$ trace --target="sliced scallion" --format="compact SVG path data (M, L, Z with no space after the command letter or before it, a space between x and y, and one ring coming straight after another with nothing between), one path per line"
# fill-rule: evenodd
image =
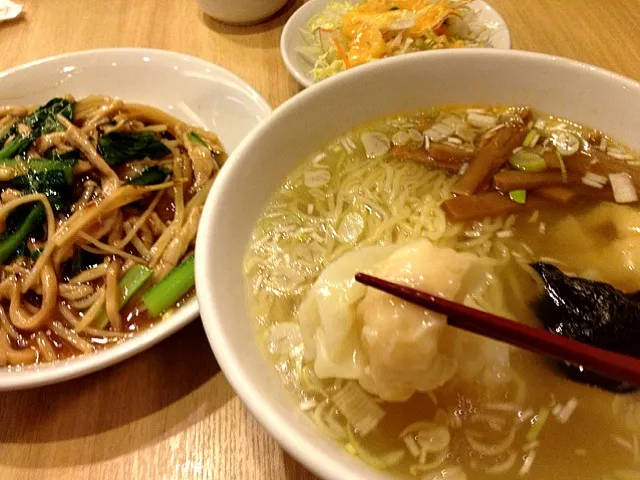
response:
M391 147L391 143L388 137L384 134L380 132L365 132L360 138L362 143L365 148L366 154L368 158L372 158L379 157L387 153Z
M195 283L194 256L192 255L170 272L168 276L154 286L143 295L142 299L152 317L156 317L164 311L172 306L190 290L194 287Z
M508 162L515 168L522 171L531 172L537 172L545 170L547 166L543 157L536 153L525 149L521 149L511 155Z
M523 142L523 147L529 147L531 144L533 140L538 134L536 130L532 128L527 134Z
M617 203L630 203L638 201L638 195L632 178L626 173L615 173L609 174L609 178L612 187L614 198Z
M580 139L575 135L569 132L561 131L562 132L555 133L552 138L558 152L563 156L569 156L577 153L580 147Z
M535 418L535 421L526 435L526 441L529 442L536 440L549 416L550 412L548 408L543 407L539 411Z
M370 433L375 428L385 415L384 410L359 386L357 382L348 382L344 387L333 396L333 401L340 412L357 431L359 435L363 437Z
M467 120L472 126L480 128L491 128L496 125L498 120L495 116L471 112L473 113L468 113Z
M384 470L398 464L404 457L404 451L395 451L382 456L373 455L360 444L356 438L351 428L347 428L347 435L349 442L346 447L349 452L358 457L371 467L381 470Z
M525 204L526 200L526 190L514 190L509 192L509 196L511 200L519 204Z

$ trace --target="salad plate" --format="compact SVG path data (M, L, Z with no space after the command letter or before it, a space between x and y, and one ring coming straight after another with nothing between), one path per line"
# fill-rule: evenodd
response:
M280 43L281 56L286 67L294 78L304 87L308 87L325 78L345 70L345 64L342 59L346 56L344 35L340 31L344 15L361 1L355 0L340 1L332 0L310 0L294 13L284 27ZM446 36L452 40L450 46L463 46L455 43L454 38L464 38L464 42L472 46L511 49L510 33L503 18L496 10L483 0L475 0L468 2L453 0L432 0L442 13L447 15L447 21L455 20L455 32ZM421 38L416 39L415 31L419 26L420 16L407 11L401 12L394 7L397 12L384 12L388 25L382 25L380 29L391 39L386 41L385 57L418 51L447 48L447 42L437 38L432 31L425 31ZM416 0L416 5L425 1Z

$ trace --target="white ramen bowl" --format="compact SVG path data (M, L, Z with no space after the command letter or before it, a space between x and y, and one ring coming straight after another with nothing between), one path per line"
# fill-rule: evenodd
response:
M219 363L238 395L269 432L288 452L318 475L331 480L368 478L375 479L388 478L383 472L374 471L350 455L338 444L323 436L298 408L296 403L283 386L273 366L266 361L258 347L253 323L247 312L242 263L251 232L267 201L289 172L313 152L352 127L395 113L414 111L441 104L516 104L529 105L540 111L562 116L602 130L634 148L640 147L637 128L640 123L640 84L624 77L584 64L561 58L520 51L468 49L419 53L372 63L326 80L292 98L249 135L233 153L219 176L205 205L196 246L196 283L202 318L210 342Z

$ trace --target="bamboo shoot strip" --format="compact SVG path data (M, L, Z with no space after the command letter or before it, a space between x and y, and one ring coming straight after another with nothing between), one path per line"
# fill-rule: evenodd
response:
M522 189L526 190L564 184L563 175L557 171L532 172L514 171L509 171L505 170L498 173L494 176L494 183L497 189L503 191L509 191ZM570 174L566 183L579 183L581 178L579 174Z
M408 161L430 165L445 169L453 172L457 172L463 164L473 158L472 152L465 152L465 155L460 155L445 151L442 145L436 148L436 144L433 144L428 151L422 148L417 149L406 146L395 146L389 151L392 157L402 161Z
M563 186L548 186L546 187L538 188L532 191L534 194L540 197L551 201L560 204L566 204L572 201L576 198L577 194L574 190Z
M455 197L447 200L442 203L442 207L449 220L456 222L461 222L473 220L481 220L487 217L493 217L515 213L519 213L538 208L544 208L548 206L547 202L541 198L529 197L524 205L512 201L508 197L497 192L486 192L475 195Z
M471 163L465 173L452 188L452 193L460 195L470 195L479 191L489 180L507 161L513 150L521 145L527 133L526 122L521 118L520 121L507 123L506 126L497 131L477 152L475 160Z

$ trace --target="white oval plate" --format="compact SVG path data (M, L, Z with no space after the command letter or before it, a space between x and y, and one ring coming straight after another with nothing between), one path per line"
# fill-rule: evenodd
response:
M84 51L47 58L0 73L0 105L13 103L22 104L44 103L52 97L70 93L78 99L90 94L103 94L119 97L123 100L155 106L189 123L209 129L217 133L228 152L232 151L248 133L271 113L271 107L253 88L229 71L201 59L182 54L159 50L126 48ZM198 304L195 297L176 312L151 328L110 348L91 354L52 363L0 370L0 391L40 386L74 378L110 366L148 348L182 328L198 316Z
M312 17L323 10L330 0L309 0L290 17L283 30L280 42L281 56L286 67L294 78L304 87L308 87L316 83L309 74L313 66L310 62L297 51L298 47L306 45L300 32L308 23ZM511 49L511 40L509 30L502 16L492 7L483 0L474 0L468 6L476 11L476 16L471 25L472 28L486 26L492 29L493 33L490 40L490 46L494 48Z

